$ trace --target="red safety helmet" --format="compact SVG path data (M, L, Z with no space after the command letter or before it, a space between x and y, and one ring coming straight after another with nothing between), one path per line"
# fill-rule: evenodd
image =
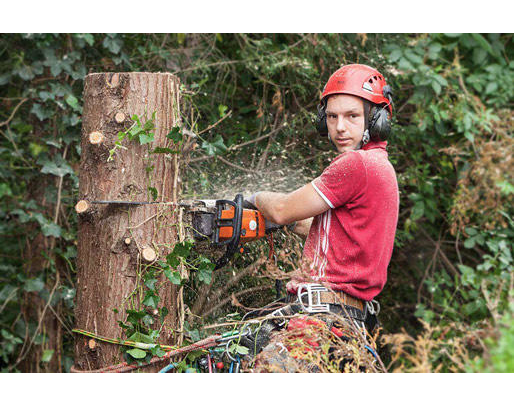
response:
M379 105L386 105L392 116L392 105L390 97L392 93L383 76L377 70L366 65L358 64L351 64L342 67L332 74L325 86L321 97L322 101L328 96L335 94L348 94L360 97L372 103Z

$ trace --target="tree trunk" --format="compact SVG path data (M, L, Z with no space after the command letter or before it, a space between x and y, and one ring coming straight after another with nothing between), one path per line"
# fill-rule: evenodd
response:
M88 203L76 207L79 216L78 235L76 327L105 337L127 339L117 321L126 321L127 309L146 310L151 317L157 310L142 304L145 288L142 279L150 264L156 265L158 260L164 260L178 238L177 224L179 219L175 206L158 204L137 205L96 204L91 201L147 201L176 202L179 193L178 154L150 153L157 147L176 149L172 141L165 136L179 123L179 79L173 75L165 73L94 73L86 76L85 81L80 173L79 178L79 197ZM122 361L120 347L109 343L92 341L84 336L75 336L75 369L84 370L99 369ZM178 339L174 330L181 327L181 304L177 289L161 273L158 282L160 300L158 308L165 306L169 310L159 340L160 344L175 344ZM135 123L130 119L136 114L143 124L155 113L154 140L147 144L141 144L139 139L130 140L126 137L109 162L109 153L118 139L118 132L126 130ZM155 200L149 189L154 187L158 194ZM158 316L152 328L159 329Z
M21 358L18 367L22 372L61 372L62 331L58 319L47 305L47 301L41 298L38 293L24 292L21 311L25 324L32 323L40 327L36 335L43 334L45 339L42 344L37 345L31 342L33 334L28 332L19 357ZM40 232L34 235L34 229L40 230L35 225L26 230L27 235L26 242L22 256L24 260L24 269L28 278L39 276L49 264L49 258L53 256L52 247L55 242L55 237L46 237ZM39 203L45 216L51 219L55 210L45 200L45 190L52 181L52 176L39 176L37 182L32 182L28 188L29 194L25 201L33 200ZM47 288L50 293L54 284L59 281L59 260L54 258L56 269L53 281L47 282ZM41 363L42 355L45 349L54 350L52 358L46 363ZM54 310L59 316L58 307L54 306Z

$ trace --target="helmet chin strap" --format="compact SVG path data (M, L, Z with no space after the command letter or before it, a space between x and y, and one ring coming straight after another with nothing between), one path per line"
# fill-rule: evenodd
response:
M369 126L369 114L371 109L371 105L368 101L363 99L364 121L365 130L363 133L363 137L360 143L359 144L358 149L360 149L364 146L370 141Z
M361 141L357 147L356 150L358 150L362 148L364 146L370 141L369 131L370 130L366 129L363 134L363 137Z
M367 129L366 129L363 134L363 137L361 143L361 147L362 147L367 144L370 140L369 130Z

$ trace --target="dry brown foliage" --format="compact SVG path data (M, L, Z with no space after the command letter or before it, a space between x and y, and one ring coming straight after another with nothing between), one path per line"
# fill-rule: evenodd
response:
M488 230L500 227L507 227L506 219L498 210L514 205L514 194L501 194L501 188L496 184L506 181L513 185L514 151L514 140L511 136L492 140L476 140L474 148L475 160L469 160L468 153L469 148L454 146L442 150L453 157L455 167L465 162L472 163L463 170L457 184L457 188L451 213L452 222L451 231L455 235L459 232L463 232L465 227L483 227Z
M483 340L491 330L490 326L474 328L460 324L453 323L443 327L430 325L426 322L421 320L423 331L415 337L408 334L403 327L401 333L383 335L381 341L383 345L389 345L391 350L391 361L387 368L390 372L433 373L448 371L453 372L465 372L470 365L473 358L473 353L484 352L486 349Z

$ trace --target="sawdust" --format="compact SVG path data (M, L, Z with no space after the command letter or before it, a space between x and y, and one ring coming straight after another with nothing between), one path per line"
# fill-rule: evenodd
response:
M308 183L318 175L322 171L317 171L304 167L291 167L277 160L269 162L266 168L261 171L245 172L231 167L218 160L215 166L205 167L205 171L202 171L200 179L197 172L191 173L188 182L184 189L184 196L193 198L224 199L233 199L237 193L242 193L244 197L250 196L256 192L261 191L284 192L290 192ZM248 169L247 164L234 161L234 163Z

